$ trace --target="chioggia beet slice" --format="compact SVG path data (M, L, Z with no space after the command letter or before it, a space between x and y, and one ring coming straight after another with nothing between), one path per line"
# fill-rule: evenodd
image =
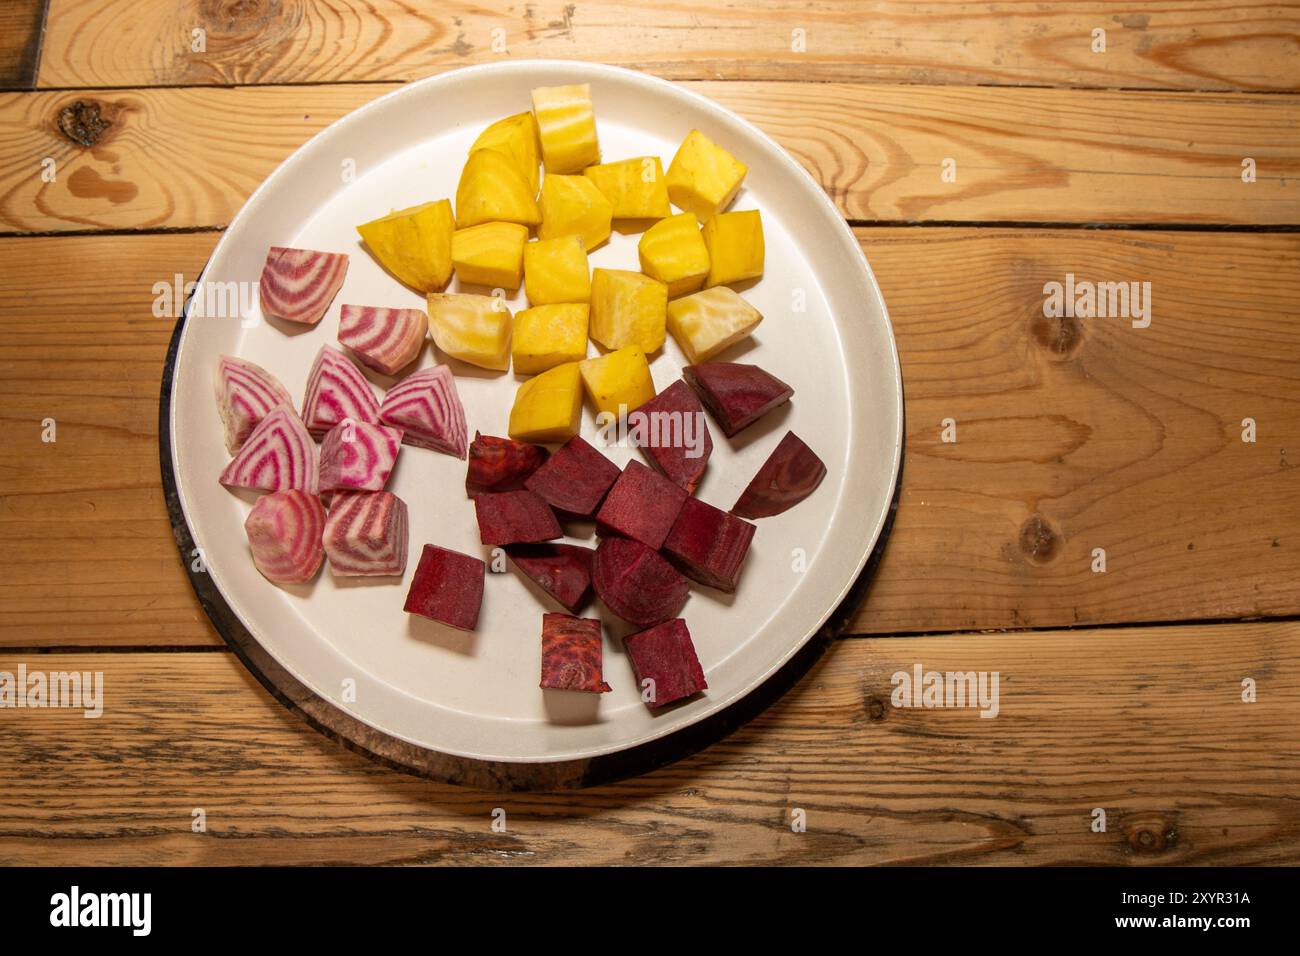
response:
M730 593L735 591L743 561L747 553L755 531L753 524L694 498L689 498L684 504L663 545L663 552L693 581Z
M391 493L382 491L342 491L334 496L324 530L323 545L329 560L331 573L340 576L399 576L404 573L407 561L408 527L407 507L401 499Z
M558 613L544 613L543 618L541 676L540 687L546 689L607 693L612 688L603 680L601 622L597 619L580 618Z
M610 488L620 475L618 467L601 453L580 437L575 436L558 449L525 483L525 487L536 494L564 515L589 518L595 515Z
M295 489L271 493L259 498L247 517L244 525L255 564L267 579L278 584L302 584L315 576L323 557L322 536L326 521L324 509L314 495Z
M466 456L467 430L464 409L458 395L450 367L438 365L411 374L393 386L385 396L379 414L383 423L403 430L403 443L441 452L463 460Z
M314 325L320 321L344 281L348 265L348 256L344 254L271 246L260 278L259 293L263 312L270 317L301 324Z
M472 498L482 493L518 490L524 487L524 482L549 458L549 452L545 447L493 436L484 436L477 432L469 448L466 488L467 496Z
M282 404L293 404L288 392L275 376L256 364L236 357L222 355L218 362L214 379L218 411L223 425L226 448L231 455L235 455L253 430L270 411Z
M309 374L303 405L302 419L314 438L320 439L331 429L346 419L371 424L380 424L380 407L370 384L358 368L343 352L328 345L322 345Z
M713 447L703 408L696 394L685 381L680 379L629 415L629 427L635 429L634 436L641 449L666 477L690 494L694 493L703 475Z
M603 538L599 545L593 562L592 581L596 593L611 611L624 620L639 626L646 627L674 617L685 602L689 592L689 583L672 565L654 550L639 542L628 538Z
M683 376L696 392L727 437L731 437L792 397L793 388L755 365L735 363L705 363L683 367Z
M329 431L321 444L318 488L322 495L340 490L381 491L386 485L401 447L402 431L390 427L346 420Z
M475 629L481 606L485 573L485 566L482 560L427 543L423 548L404 606L406 612L420 615L458 629L468 631Z
M631 460L610 490L596 517L598 529L602 535L612 534L634 539L654 549L661 548L687 497L687 492L667 478L635 460Z
M528 491L527 490L479 494L474 500L481 541L485 545L504 545L545 541L561 537L563 533L554 513L543 499Z
M790 430L782 439L743 492L731 510L733 514L752 519L780 514L802 501L814 492L827 474L826 467L819 457Z
M417 358L425 340L428 330L428 319L424 310L360 306L345 304L341 306L338 341L352 351L363 364L383 374L393 376Z
M590 590L594 550L587 547L566 544L541 543L512 545L506 548L506 552L521 572L533 581L570 612L575 612L585 604Z
M273 492L294 489L314 494L318 491L318 463L316 446L306 428L290 405L285 404L271 411L258 425L220 475L219 482L228 487L240 487Z
M625 647L633 668L643 700L652 708L658 708L690 696L708 687L706 680L685 621L679 618L667 621L629 636L625 640Z

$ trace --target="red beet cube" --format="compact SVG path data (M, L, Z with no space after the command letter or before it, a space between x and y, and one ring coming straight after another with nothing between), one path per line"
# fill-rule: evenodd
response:
M485 563L477 558L428 544L423 549L404 606L405 612L417 614L462 630L474 630L481 606L485 573Z
M547 460L550 452L544 447L493 436L483 436L476 431L474 441L469 445L466 485L467 496L472 498L483 492L497 492L522 489L526 479Z
M727 592L735 592L742 563L746 555L755 531L753 524L694 498L687 498L664 543L663 552L693 581Z
M595 550L582 546L565 544L544 543L513 545L506 548L506 552L521 571L570 612L575 612L585 603L591 584L591 572Z
M627 637L624 643L644 700L650 708L658 708L694 694L708 686L684 619L673 619Z
M551 506L566 515L589 518L595 515L611 486L619 476L619 469L600 452L580 437L575 436L560 448L535 472L525 482L525 488L538 495Z
M727 436L731 437L792 397L794 389L756 365L733 363L705 363L685 367L682 373Z
M684 380L680 379L629 415L629 426L635 429L636 441L650 460L663 474L690 494L694 493L703 475L713 447L703 408L694 391Z
M731 510L733 514L748 518L759 518L780 514L806 498L820 485L827 472L826 466L814 452L790 430L779 443L741 495Z
M562 537L562 531L554 514L546 502L530 491L517 491L479 494L474 500L481 541L485 545L506 545L524 542L538 542Z
M609 692L612 688L603 680L601 622L597 619L585 619L557 613L545 613L543 617L542 641L541 688L602 693Z
M637 461L631 460L610 490L596 517L598 529L602 535L616 535L637 540L653 549L661 547L687 497L687 492L667 478Z
M592 581L595 591L610 610L624 620L644 628L675 616L688 598L689 585L686 579L656 551L635 540L615 537L602 539L593 562Z

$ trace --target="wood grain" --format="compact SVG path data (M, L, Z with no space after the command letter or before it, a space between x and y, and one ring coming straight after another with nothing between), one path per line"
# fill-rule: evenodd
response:
M798 863L1103 864L1298 864L1300 759L1300 624L1284 623L840 641L797 688L741 730L696 756L628 782L557 794L502 794L444 785L393 773L322 738L268 697L228 653L0 655L0 669L103 671L106 710L98 721L69 710L0 711L0 860L32 864L609 864ZM998 671L1000 713L990 720L971 710L893 708L891 675L919 663L928 671ZM1094 807L1106 810L1106 833L1091 832ZM1242 703L1242 679L1256 681L1257 702ZM791 832L791 811L805 811L808 832ZM506 811L506 833L491 832L492 810ZM206 813L206 833L191 832L193 809Z
M1300 202L1293 182L1300 173L1300 96L744 82L686 84L759 124L804 163L849 219L876 221L1233 223L1300 224ZM310 87L47 92L0 95L0 232L223 227L273 168L318 130L393 86L369 84ZM1242 183L1242 162L1247 156L1255 162L1256 182ZM41 163L47 156L56 163L57 179L44 181ZM956 181L944 183L941 173L948 158L955 163Z
M1074 4L1010 4L946 0L880 2L761 0L741 5L667 4L653 0L577 3L552 0L495 7L454 1L429 7L396 0L192 0L170 3L129 0L52 0L39 84L53 87L320 82L412 79L457 66L513 58L579 58L617 63L676 78L856 80L936 84L962 83L1199 89L1300 90L1300 18L1293 7L1265 0L1209 0L1191 5L1164 0L1142 4L1138 13L1097 1ZM1093 52L1093 30L1106 30L1105 52ZM203 52L192 52L195 29L205 30Z
M46 4L46 0L6 0L0 7L0 89L29 89L35 86Z

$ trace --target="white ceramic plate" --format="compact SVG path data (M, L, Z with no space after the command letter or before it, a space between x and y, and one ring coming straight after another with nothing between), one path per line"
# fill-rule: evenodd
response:
M573 62L527 61L465 68L408 85L345 116L304 145L263 183L228 227L205 271L203 282L256 282L269 245L348 252L347 281L320 325L305 331L263 321L256 303L238 318L187 317L176 356L170 413L171 450L179 503L216 587L256 640L301 683L354 718L414 745L473 759L526 762L572 760L623 750L681 729L735 702L777 670L825 621L859 575L883 527L899 469L902 435L901 377L890 324L878 287L852 233L815 181L771 139L717 104L665 81L618 68ZM267 367L300 401L313 357L323 343L335 343L341 303L423 307L423 299L388 276L359 243L353 226L394 209L453 194L467 149L478 132L493 120L528 109L532 87L589 81L605 160L658 154L666 168L685 133L696 126L750 166L734 209L761 208L766 236L766 275L742 293L766 316L752 341L718 358L757 363L795 387L794 401L729 442L714 426L715 450L697 496L727 510L787 429L797 432L825 461L829 475L815 495L781 516L761 520L735 596L694 587L684 612L710 687L697 699L654 713L641 702L620 638L630 630L597 605L605 624L604 673L613 693L594 695L539 690L541 613L557 607L512 569L488 575L478 630L467 635L403 612L403 600L424 542L490 558L478 541L474 510L464 493L465 463L427 450L404 447L389 487L410 506L410 554L405 578L359 583L322 573L311 585L283 589L264 580L251 561L242 524L255 496L232 493L216 481L227 459L212 393L213 368L220 354L235 354ZM470 430L503 436L518 379L453 363ZM592 266L637 269L636 235L616 235L591 255ZM677 380L684 358L671 338L651 366L659 390ZM613 446L606 453L620 466L637 451ZM586 410L582 434L595 443L594 415ZM428 344L419 365L446 361ZM524 308L522 289L510 306Z

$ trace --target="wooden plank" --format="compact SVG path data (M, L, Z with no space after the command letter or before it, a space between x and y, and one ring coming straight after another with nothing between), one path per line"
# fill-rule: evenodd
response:
M1149 865L1299 863L1300 623L1272 623L840 641L793 691L743 728L700 754L636 779L586 790L547 794L489 792L434 783L384 769L320 736L270 698L229 654L116 654L0 655L0 670L102 671L104 716L89 720L72 710L6 710L0 754L0 859L17 864L504 864L908 863ZM899 709L892 706L893 673L928 670L999 672L998 715L986 720L973 709ZM506 811L506 833L491 831L493 808ZM1106 810L1106 832L1092 833L1093 808ZM1257 702L1242 702L1244 678L1256 681ZM806 833L790 830L795 808L806 813ZM193 810L205 812L206 832L192 833Z
M52 0L40 84L48 87L327 82L412 79L455 67L510 58L580 58L616 63L676 78L862 80L934 84L969 83L1109 87L1300 90L1296 11L1269 0L1215 0L1191 5L1164 0L1142 4L1140 12L1120 11L1111 3L1023 4L945 0L876 2L866 7L851 0L758 0L744 4L676 4L650 0L580 3L551 0L492 8L457 1L433 9L396 0L323 0L301 3L140 3L136 0ZM1105 52L1094 52L1094 30L1105 30ZM202 30L202 52L196 52L196 30Z
M46 5L46 0L8 0L0 6L0 89L30 89L35 87Z
M1278 96L744 82L687 84L761 125L805 164L850 219L877 221L1252 223L1300 223L1300 202L1290 184L1300 173L1300 97ZM0 231L223 227L275 166L319 129L392 87L387 85L0 94ZM1254 159L1256 182L1241 182L1243 159ZM56 181L46 182L40 164L48 156L56 165ZM943 182L944 161L955 162L955 181Z

